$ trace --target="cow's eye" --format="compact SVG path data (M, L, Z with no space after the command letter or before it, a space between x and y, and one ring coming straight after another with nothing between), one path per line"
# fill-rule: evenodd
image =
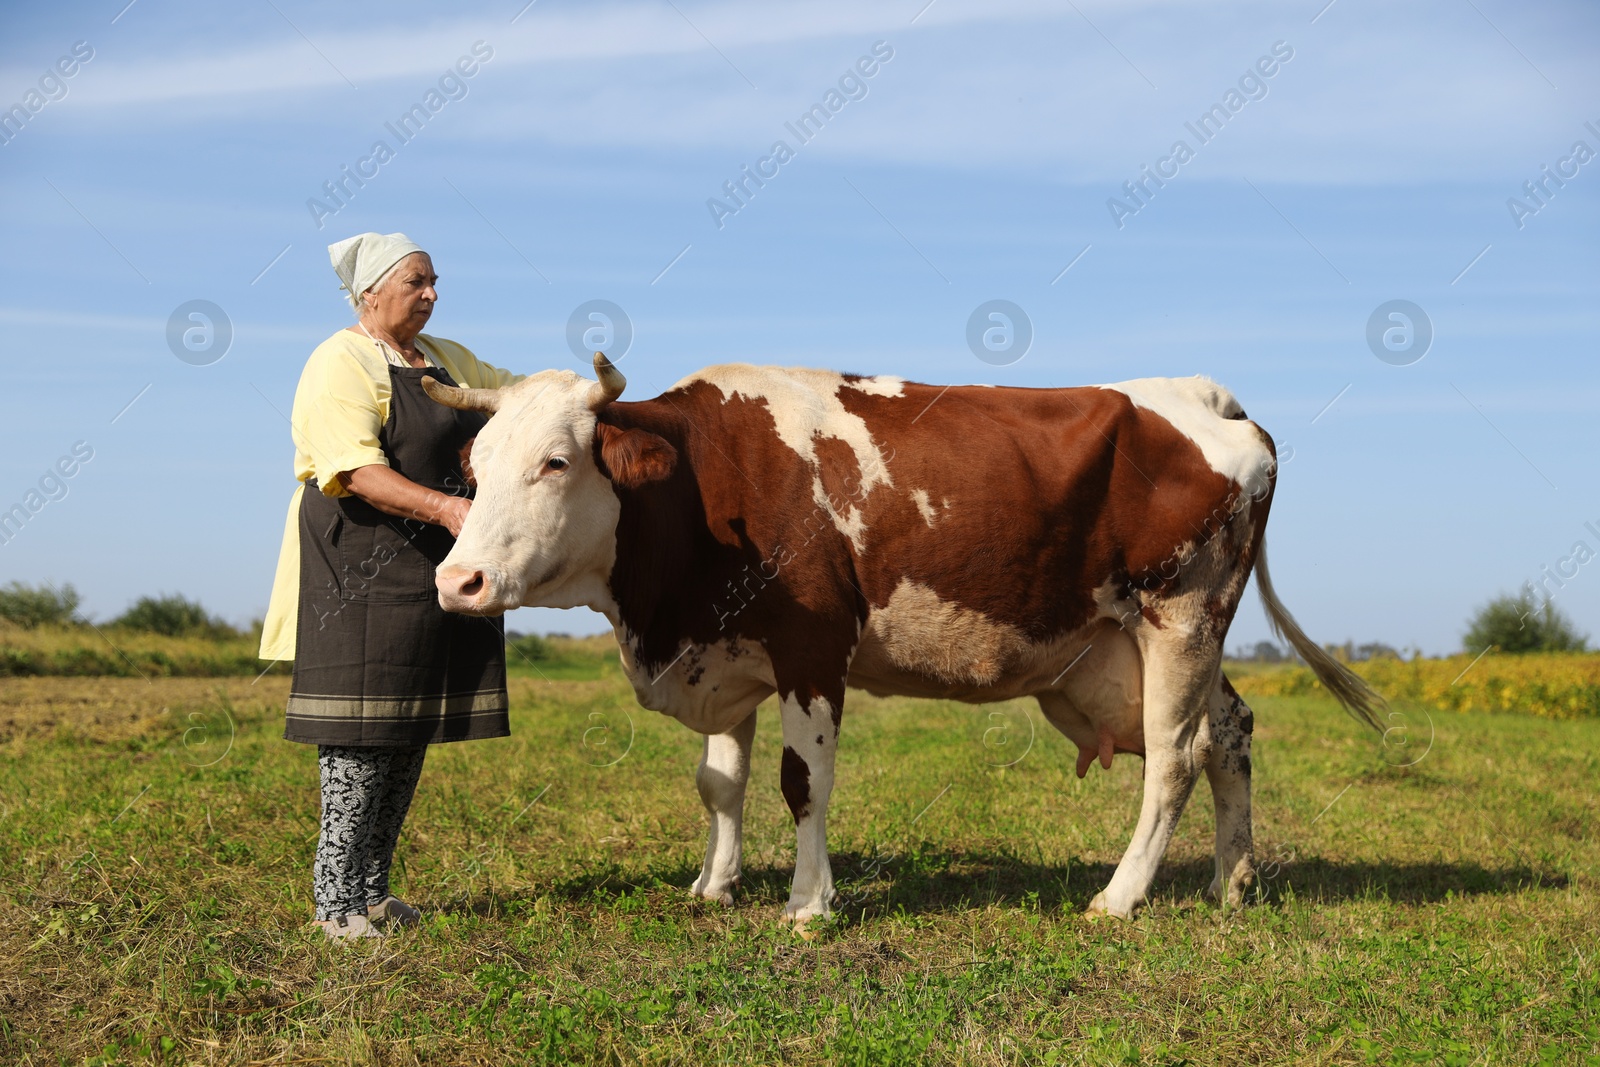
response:
M568 465L568 461L564 458L558 456L552 457L547 461L547 469L554 471L561 471L567 469Z

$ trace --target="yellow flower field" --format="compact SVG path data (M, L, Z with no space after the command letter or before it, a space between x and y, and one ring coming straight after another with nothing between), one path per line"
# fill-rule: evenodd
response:
M1438 659L1380 659L1350 665L1391 702L1416 704L1456 712L1519 712L1547 718L1568 719L1600 717L1600 653L1554 653L1510 655L1491 652L1481 658L1466 654ZM1304 666L1251 670L1249 664L1237 671L1230 665L1228 675L1242 695L1289 696L1322 693L1322 686Z

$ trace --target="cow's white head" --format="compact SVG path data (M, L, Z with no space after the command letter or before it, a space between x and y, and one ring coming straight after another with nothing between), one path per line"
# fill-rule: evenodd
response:
M669 476L677 453L665 439L641 429L623 429L601 417L625 386L624 378L601 353L595 353L596 382L569 371L544 371L504 390L451 388L424 377L427 395L447 406L493 414L472 445L470 464L477 495L456 544L435 573L440 605L448 611L494 616L521 606L598 606L609 601L608 581L616 553L616 530L621 507L617 492Z

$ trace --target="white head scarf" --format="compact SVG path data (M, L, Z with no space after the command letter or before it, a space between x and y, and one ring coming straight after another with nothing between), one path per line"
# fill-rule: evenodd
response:
M360 296L383 276L391 267L410 254L425 251L402 233L381 234L368 232L331 244L328 248L333 268L342 282L341 288L347 290L352 307L360 309Z

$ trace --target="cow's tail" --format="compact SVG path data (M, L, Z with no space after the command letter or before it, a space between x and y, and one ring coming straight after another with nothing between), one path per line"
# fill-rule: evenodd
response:
M1331 656L1308 637L1279 599L1272 585L1267 563L1265 541L1263 536L1255 564L1254 571L1258 587L1273 633L1287 642L1304 661L1328 692L1354 717L1381 734L1384 730L1377 713L1387 708L1387 702L1361 678Z

